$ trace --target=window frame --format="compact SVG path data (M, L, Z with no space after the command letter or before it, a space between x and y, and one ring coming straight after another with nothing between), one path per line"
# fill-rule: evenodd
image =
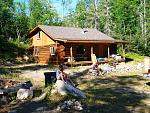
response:
M50 47L50 53L51 55L55 55L56 53L56 51L55 47L51 46Z
M40 34L40 30L37 34L36 39L39 40L41 39Z
M36 47L34 49L34 56L38 56L39 54L39 49L40 48Z

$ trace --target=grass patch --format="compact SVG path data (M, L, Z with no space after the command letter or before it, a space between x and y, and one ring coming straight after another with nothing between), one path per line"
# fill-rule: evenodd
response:
M126 53L125 56L127 58L132 59L137 62L143 62L144 60L144 56L142 56L136 53Z
M7 79L18 78L19 76L17 70L13 70L10 68L1 67L0 70L0 78L3 79Z
M80 78L77 79L79 79L78 81L82 90L86 93L87 97L85 104L86 104L88 111L88 112L101 113L99 112L106 113L110 113L108 112L114 113L118 113L125 112L123 113L130 112L143 112L149 110L149 108L150 106L146 105L141 102L142 100L146 100L149 98L148 95L143 93L143 92L150 91L149 87L145 87L145 84L148 80L145 79L142 75L143 70L140 71L128 73L116 73L112 75L98 76L95 77L95 79L88 80L91 78L85 81L84 77ZM127 107L130 106L130 109ZM144 106L144 110L143 108Z

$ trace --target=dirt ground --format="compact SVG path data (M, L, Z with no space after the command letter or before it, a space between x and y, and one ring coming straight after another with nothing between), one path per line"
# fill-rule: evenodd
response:
M150 86L146 85L146 83L150 82L150 80L149 80L143 76L143 72L145 72L141 69L137 69L133 70L130 70L130 72L126 71L120 72L112 72L108 74L100 76L92 76L85 72L83 74L81 70L82 75L73 79L79 84L78 88L82 90L87 95L87 99L84 100L83 103L84 108L83 111L77 111L69 110L66 112L83 113L150 113ZM6 113L9 111L15 111L18 113L58 113L61 111L57 111L56 108L59 103L53 103L52 101L44 100L44 101L36 103L37 102L32 102L28 101L24 102L16 102L6 105L1 106L0 109L0 113ZM76 67L71 70L75 72L73 73L78 73L81 67Z

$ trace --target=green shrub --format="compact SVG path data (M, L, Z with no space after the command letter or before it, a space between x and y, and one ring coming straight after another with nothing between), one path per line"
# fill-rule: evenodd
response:
M123 57L125 57L125 49L123 47L119 46L117 49L117 53Z
M140 54L129 52L131 53L126 53L125 56L127 58L133 59L135 61L140 62L144 60L144 56L138 55Z
M29 48L29 45L28 44L24 44L24 43L19 41L18 39L14 40L12 40L8 41L2 38L0 38L0 60L3 62L9 61L13 62L17 61L15 59L18 57L20 57L26 54L27 54L27 48Z

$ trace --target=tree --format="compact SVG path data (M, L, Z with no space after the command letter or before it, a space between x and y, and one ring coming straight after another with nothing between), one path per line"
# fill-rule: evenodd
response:
M14 26L16 33L16 35L19 41L20 39L24 40L29 31L29 18L27 14L27 7L25 1L21 3L19 2L15 3L15 15L14 13L15 22Z
M58 16L55 9L53 8L50 1L48 0L30 0L29 3L30 20L29 25L30 25L30 29L36 26L41 24L52 25L54 24L58 17Z
M12 31L13 29L13 23L14 23L13 19L14 7L13 0L1 0L0 3L0 19L1 17L0 22L0 37L5 37L5 39L13 38L13 34L14 35Z

